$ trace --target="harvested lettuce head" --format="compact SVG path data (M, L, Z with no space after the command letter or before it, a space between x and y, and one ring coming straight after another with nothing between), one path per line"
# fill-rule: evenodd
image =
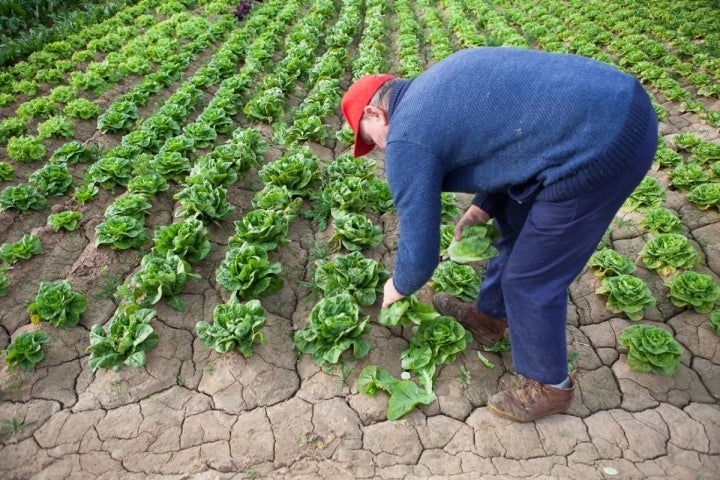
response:
M447 252L448 258L458 263L466 263L484 260L498 255L498 250L492 245L500 236L499 231L490 223L483 223L466 227L465 226L460 241L453 239L448 247Z

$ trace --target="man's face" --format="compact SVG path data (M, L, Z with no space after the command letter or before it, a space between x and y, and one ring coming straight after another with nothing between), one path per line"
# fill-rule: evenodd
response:
M376 148L384 153L387 142L387 136L389 125L386 112L382 108L368 105L365 108L364 114L360 122L358 134L363 141L368 144L375 144Z

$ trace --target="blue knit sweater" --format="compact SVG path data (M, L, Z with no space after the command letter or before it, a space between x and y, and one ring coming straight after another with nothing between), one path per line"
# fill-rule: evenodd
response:
M393 275L396 290L405 295L413 293L430 278L439 261L440 195L442 191L463 192L477 194L472 202L493 215L509 197L524 201L534 197L547 200L567 199L592 189L619 172L631 161L654 113L649 97L634 78L606 64L579 56L501 47L466 49L449 56L412 80L400 80L391 91L389 105L390 121L385 155L386 173L398 212L400 238Z

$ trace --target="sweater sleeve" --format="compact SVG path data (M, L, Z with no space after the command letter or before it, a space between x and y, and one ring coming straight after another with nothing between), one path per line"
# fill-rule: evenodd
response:
M441 184L443 176L437 158L421 150L411 143L401 142L389 143L386 153L386 172L396 208L399 222L399 241L392 280L396 288L402 295L410 295L423 286L431 277L439 262L441 211Z

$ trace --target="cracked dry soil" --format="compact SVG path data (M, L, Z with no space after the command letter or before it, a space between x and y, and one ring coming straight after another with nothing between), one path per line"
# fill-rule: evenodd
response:
M96 323L106 325L114 312L113 287L137 270L141 254L95 247L95 228L116 193L102 190L100 198L81 208L84 218L78 231L55 233L45 224L48 212L0 212L0 242L16 241L26 232L40 236L44 253L17 264L10 272L10 295L0 299L0 348L21 332L41 328L51 336L44 359L33 372L0 372L0 476L5 479L251 479L420 479L537 478L600 479L713 479L720 473L720 338L710 329L706 316L672 306L662 279L644 268L637 256L645 240L638 215L621 212L610 237L613 247L636 262L638 275L648 284L659 302L655 308L646 309L644 322L669 327L685 349L679 370L670 378L630 371L616 340L630 320L607 311L604 298L594 293L599 280L587 269L571 287L567 333L570 352L578 352L574 365L578 387L570 411L528 424L517 424L492 416L485 407L488 395L516 383L509 354L482 353L496 365L489 369L477 359L475 342L455 364L442 367L436 383L437 401L396 421L386 421L387 396L372 398L358 393L354 383L363 367L374 363L399 376L399 355L407 347L410 331L372 324L372 351L348 372L326 372L293 350L291 333L304 326L317 297L308 287L318 246L326 245L332 230L319 231L310 221L298 217L290 226L290 243L270 255L283 266L284 287L279 293L260 299L268 314L267 345L257 346L253 357L212 352L197 341L194 326L199 319L211 320L213 308L228 296L216 283L214 273L237 221L248 211L253 194L262 184L252 169L227 192L236 210L219 225L209 225L213 247L209 257L192 268L202 278L190 280L184 291L185 312L176 312L160 301L153 325L161 340L142 370L124 366L120 371L90 370L85 352L90 327ZM30 326L26 306L36 295L40 282L66 278L91 301L77 327L61 330L44 323ZM700 211L669 187L666 205L682 218L685 234L702 255L700 270L718 277L720 270L720 215L714 210ZM669 142L676 133L691 132L717 143L719 133L668 102L669 119L661 124L661 133ZM385 233L384 245L362 253L391 267L397 234L393 212L371 218ZM155 228L173 222L175 186L156 197L146 223L149 240ZM329 162L347 148L339 143L328 147L311 145L318 158ZM51 208L77 208L68 197ZM668 186L665 172L651 170L650 174ZM271 145L266 162L284 153ZM428 303L433 292L427 286L418 297ZM382 179L383 155L373 153ZM461 381L460 366L469 371L469 382ZM377 319L378 306L363 311ZM339 130L339 117L330 121ZM94 128L87 124L87 138Z

